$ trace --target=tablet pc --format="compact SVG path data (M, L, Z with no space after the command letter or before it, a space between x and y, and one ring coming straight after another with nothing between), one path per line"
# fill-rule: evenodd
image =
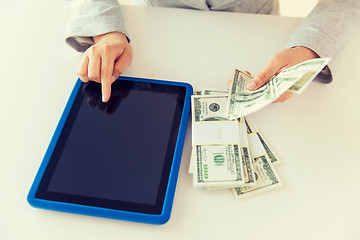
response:
M119 77L112 85L111 99L106 103L101 102L101 85L94 82L83 83L78 79L71 94L30 190L28 196L28 201L32 206L46 209L118 219L157 224L163 224L169 220L173 201L190 109L190 97L193 91L190 84L176 82L126 77Z

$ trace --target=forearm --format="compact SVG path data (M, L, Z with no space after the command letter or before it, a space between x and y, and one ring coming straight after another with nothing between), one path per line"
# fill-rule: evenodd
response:
M357 0L324 0L319 2L310 14L302 22L292 35L286 47L303 46L312 50L321 57L329 57L332 59L328 66L330 71L328 75L322 74L316 80L324 83L328 83L332 81L332 73L336 70L336 66L341 56L342 51L346 44L350 39L354 32L358 31L360 27L360 2Z
M127 35L119 4L116 0L73 0L72 5L72 12L68 23L68 27L66 39L66 42L77 51L84 51L94 43L93 36L101 35L110 32L120 32Z

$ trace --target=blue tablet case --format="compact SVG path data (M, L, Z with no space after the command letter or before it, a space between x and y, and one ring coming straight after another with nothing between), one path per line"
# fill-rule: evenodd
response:
M39 186L50 160L59 139L59 137L67 119L76 97L81 88L82 83L79 78L74 87L61 117L43 159L30 190L27 199L29 204L35 207L46 209L87 215L101 217L155 224L164 224L169 220L171 212L178 174L183 148L190 109L190 97L193 91L192 86L186 83L157 80L137 78L127 77L119 77L118 81L124 80L145 82L175 86L186 87L186 93L177 137L177 141L174 152L164 200L162 210L160 214L143 213L132 211L119 210L107 208L90 206L65 202L48 200L37 198L36 196Z

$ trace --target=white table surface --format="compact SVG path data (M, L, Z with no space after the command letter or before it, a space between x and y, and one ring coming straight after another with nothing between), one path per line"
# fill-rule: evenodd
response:
M273 104L253 114L253 118L283 162L276 167L284 183L282 188L238 201L233 198L231 190L211 191L192 188L192 177L188 172L191 144L191 133L190 128L187 134L173 207L171 219L167 224L160 226L78 215L32 208L25 199L76 79L76 67L81 56L63 42L70 9L68 1L36 1L7 1L1 4L0 25L1 114L0 135L0 190L0 239L221 239L360 239L359 225L360 215L360 160L359 149L360 119L359 100L360 79L359 72L360 34L355 35L345 50L332 84L324 85L312 83L302 95L293 97L285 103ZM134 51L134 61L124 75L190 82L196 88L225 88L225 82L231 78L235 67L248 70L254 74L260 71L270 56L283 47L292 31L299 23L301 19L272 16L226 13L215 13L175 9L124 7L123 11Z

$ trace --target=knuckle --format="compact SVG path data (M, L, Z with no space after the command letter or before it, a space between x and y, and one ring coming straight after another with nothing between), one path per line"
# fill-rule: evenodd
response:
M109 72L103 72L105 73L101 73L101 79L103 80L107 80L111 78L111 74L107 73Z
M127 44L126 46L126 50L131 54L132 54L133 50L131 46L132 45Z
M77 70L77 74L79 77L83 77L87 76L85 72L84 73L83 69L79 69Z
M103 54L107 54L111 52L112 50L112 46L106 43L102 45L102 52Z
M126 42L127 43L123 42L118 42L120 43L117 43L116 47L123 49L127 49L127 47L128 43Z
M258 78L262 84L263 83L266 82L268 79L267 75L265 74L267 73L261 72L260 72L258 76Z
M94 81L99 81L100 79L98 75L94 74L89 74L89 78Z
M77 74L79 78L83 81L88 81L88 76L81 74Z
M85 79L86 81L86 79L83 75L77 74L80 79L84 82Z
M87 49L86 52L87 55L92 56L95 54L96 50L96 45L93 45Z
M279 59L280 57L281 59L281 55L282 56L280 52L276 53L276 54L272 56L271 60L274 61L278 61Z
M105 44L102 46L101 53L102 58L113 59L114 59L116 54L117 48L113 45L107 44Z
M129 66L132 61L133 57L133 56L132 52L131 52L127 54L128 62Z
M85 83L89 82L89 79L87 78L81 78L80 76L80 80Z
M268 64L274 66L276 66L281 60L281 55L278 53L276 53L276 54L272 56L269 60Z
M121 44L114 44L104 43L102 46L102 53L111 53L115 51L113 50L120 49L121 49L122 45L121 47Z
M121 66L116 66L114 69L114 75L120 75L125 71L125 67Z
M282 51L284 50L280 51L273 55L273 60L281 60L284 56L284 51Z
M123 62L123 67L124 69L130 65L132 61L133 58L131 53L126 53L122 56Z
M107 78L111 77L112 71L112 67L103 65L101 67L101 74L100 72L101 78Z
M90 81L89 80L88 76L86 74L78 73L77 72L77 76L81 79L81 81L86 82Z
M124 54L129 58L131 59L129 60L132 60L133 54L133 50L129 44L129 47L125 49L127 50L123 52L125 53Z

